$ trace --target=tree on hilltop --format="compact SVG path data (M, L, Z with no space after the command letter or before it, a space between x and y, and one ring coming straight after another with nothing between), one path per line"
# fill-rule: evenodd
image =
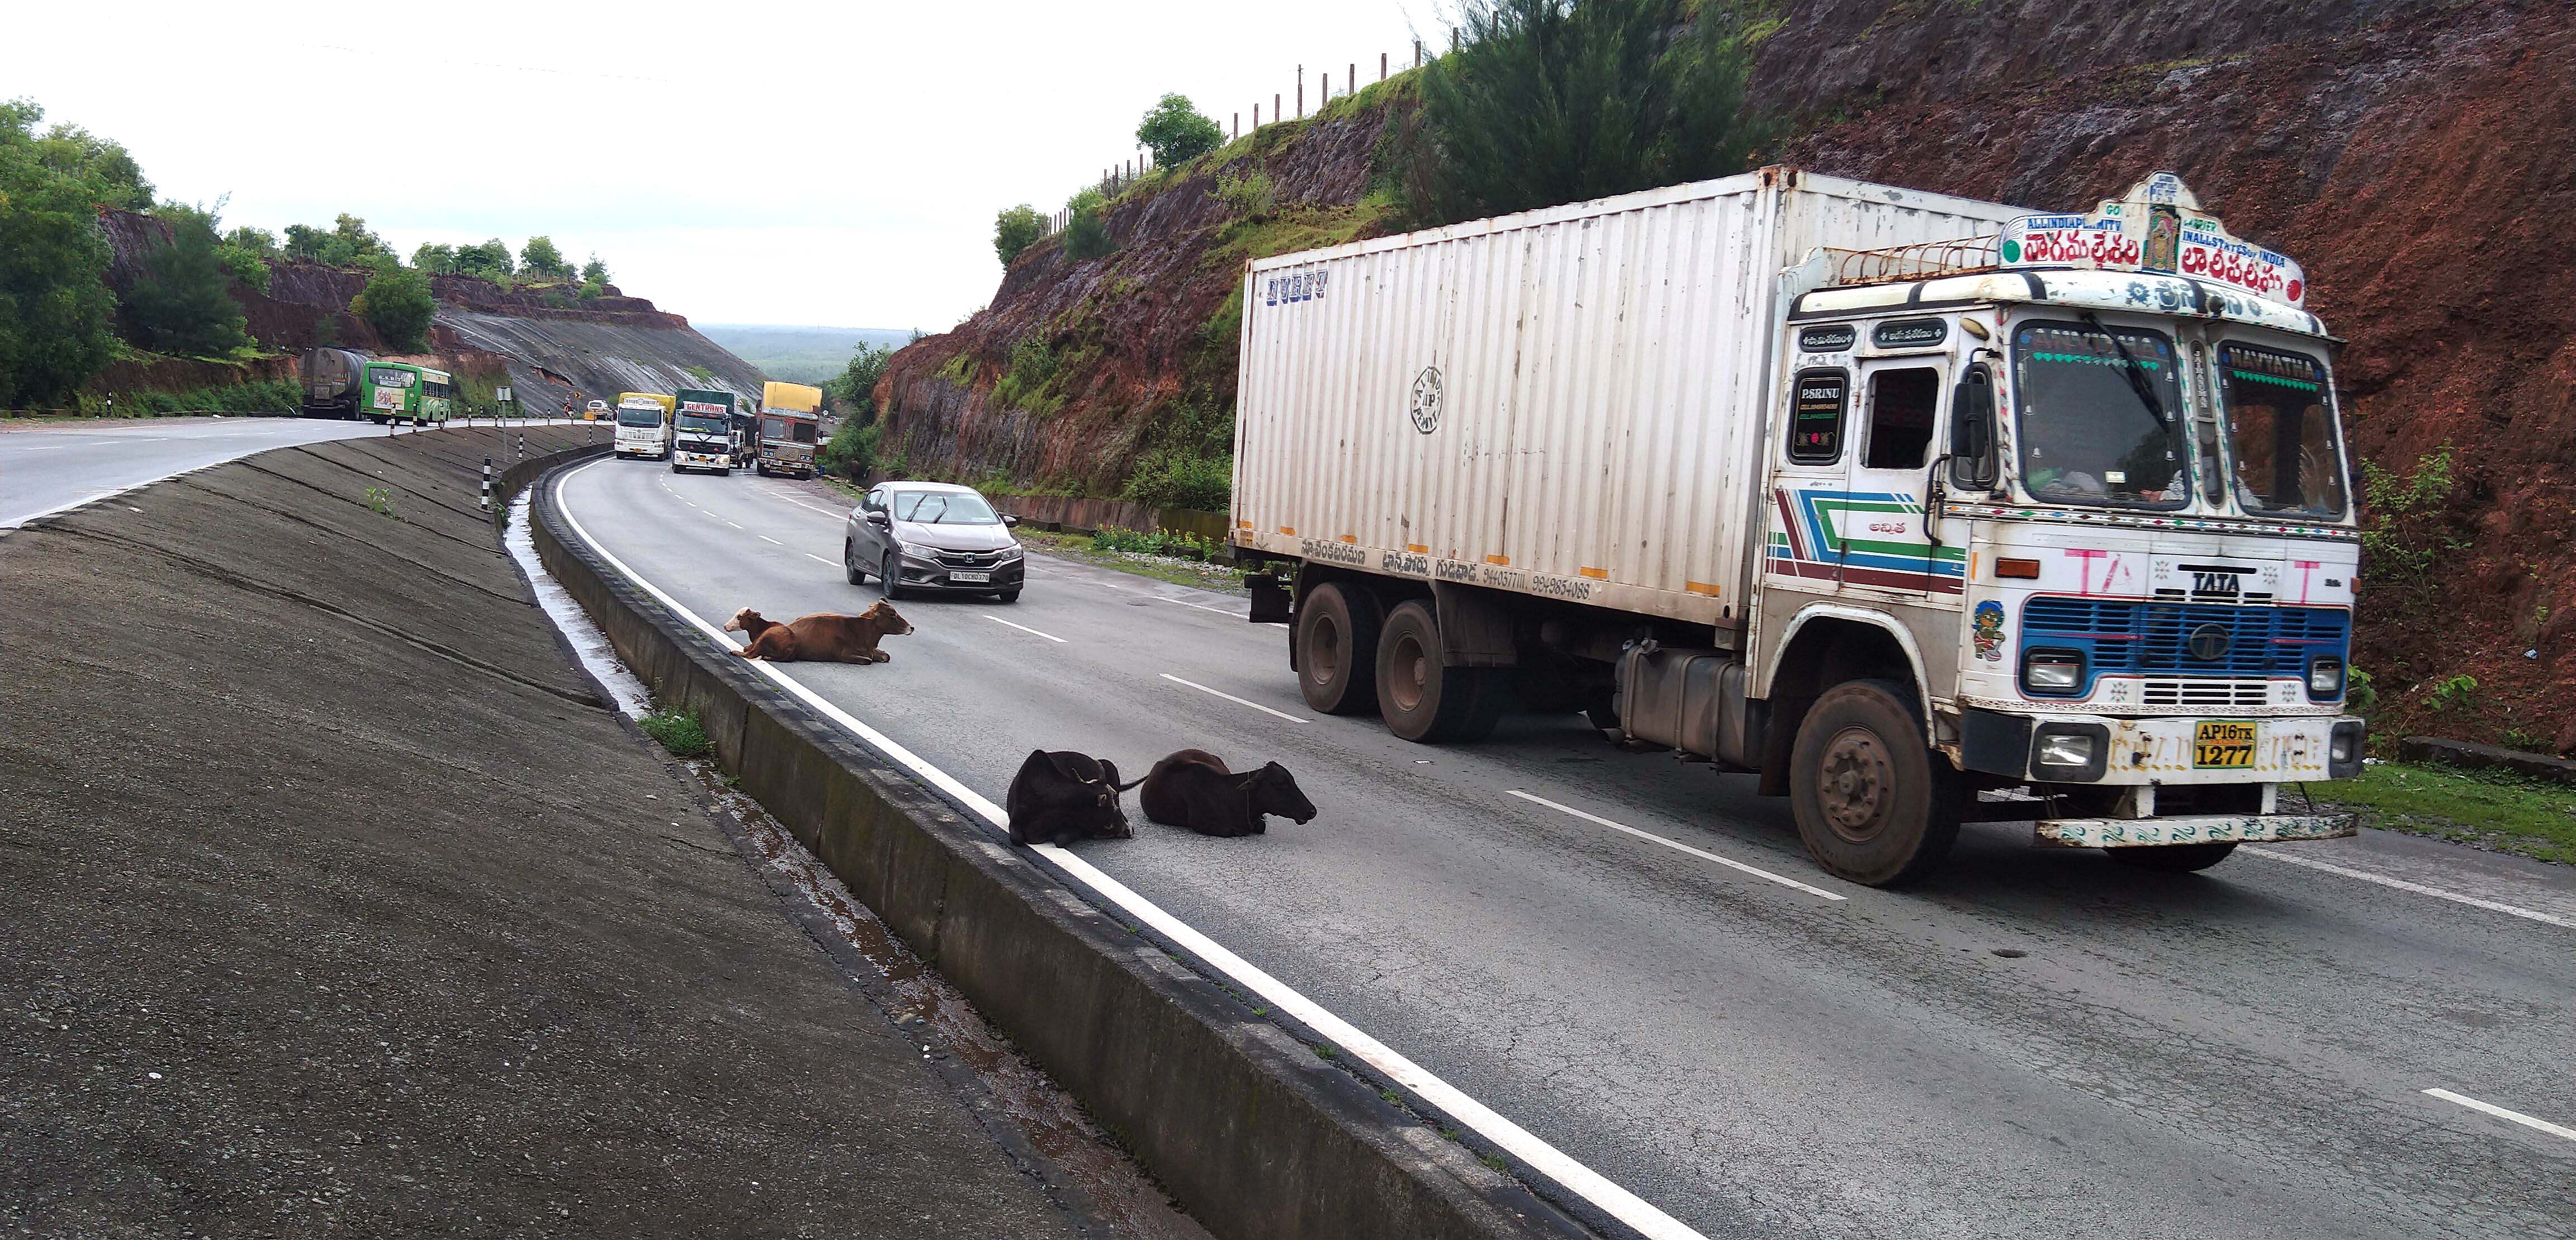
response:
M520 253L520 268L529 275L549 277L568 277L573 273L570 265L548 236L539 235L528 238Z
M1018 255L1043 238L1046 232L1047 220L1026 203L1002 211L997 215L994 245L997 255L1004 266L1009 266Z
M1215 149L1224 143L1224 131L1211 119L1200 113L1187 97L1175 93L1165 94L1145 115L1136 133L1137 141L1151 151L1156 164L1165 167L1181 164Z

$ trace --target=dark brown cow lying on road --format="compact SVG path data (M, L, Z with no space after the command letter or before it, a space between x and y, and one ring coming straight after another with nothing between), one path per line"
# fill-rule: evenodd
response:
M726 630L744 632L750 640L736 653L740 658L776 661L823 661L879 663L890 662L890 655L878 647L883 636L912 634L915 629L882 599L860 615L822 614L808 615L783 624L770 621L748 607L741 610L724 626Z
M1114 763L1075 752L1033 750L1013 779L1006 796L1009 837L1014 844L1054 843L1060 845L1094 837L1132 839L1133 831L1120 806L1120 793L1136 784L1120 784Z
M1276 814L1302 824L1314 819L1317 812L1286 769L1274 761L1255 771L1233 774L1215 754L1188 748L1158 761L1143 781L1140 803L1150 821L1185 827L1205 835L1227 837L1265 833L1264 815Z

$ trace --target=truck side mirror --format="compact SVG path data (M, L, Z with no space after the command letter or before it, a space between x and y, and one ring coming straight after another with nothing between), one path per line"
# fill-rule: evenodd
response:
M1996 410L1991 375L1983 364L1971 367L1957 383L1953 398L1950 448L1952 483L1963 488L1984 490L1993 488L1996 472L1994 459Z

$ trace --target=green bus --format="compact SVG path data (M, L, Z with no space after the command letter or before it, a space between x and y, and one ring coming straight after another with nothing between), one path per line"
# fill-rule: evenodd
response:
M369 361L364 364L358 392L358 407L376 423L405 422L420 425L443 422L453 416L459 407L459 392L451 373L399 362Z

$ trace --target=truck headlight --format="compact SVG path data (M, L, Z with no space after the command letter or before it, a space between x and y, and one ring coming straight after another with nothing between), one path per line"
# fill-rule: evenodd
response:
M2366 731L2366 723L2357 719L2337 722L2331 731L2328 752L2328 777L2332 779L2354 778L2362 774Z
M2090 734L2060 733L2045 734L2039 741L2036 754L2036 765L2045 768L2082 768L2092 764L2096 751L2096 739Z
M2100 780L2106 771L2110 735L2107 726L2099 723L2068 723L2051 722L2040 724L2033 732L2029 776L2037 780L2055 782L2088 782Z
M2309 697L2318 700L2333 700L2343 695L2346 664L2338 657L2320 656L2311 660L2308 667L2307 682Z
M2078 692L2084 677L2084 657L2079 651L2040 649L2027 652L2023 665L2023 684L2026 692L2040 696L2072 696Z

